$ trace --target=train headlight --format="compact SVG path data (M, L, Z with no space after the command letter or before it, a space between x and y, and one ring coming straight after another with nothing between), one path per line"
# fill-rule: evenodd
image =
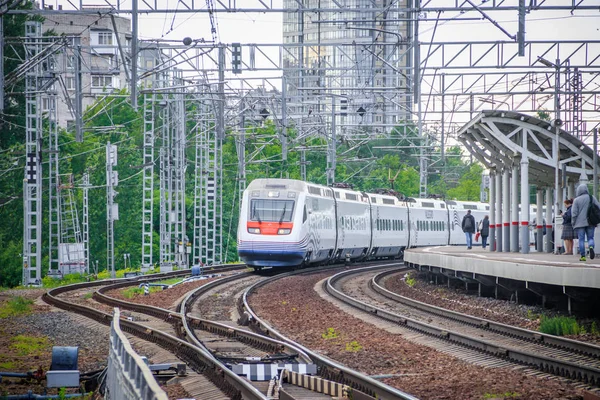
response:
M292 229L286 228L282 228L278 229L278 235L286 235L290 234L291 230Z
M260 234L261 232L260 233L260 228L248 228L248 232L252 234Z

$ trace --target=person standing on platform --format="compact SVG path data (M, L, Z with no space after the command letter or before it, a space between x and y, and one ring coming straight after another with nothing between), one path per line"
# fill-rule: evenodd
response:
M580 184L576 190L576 196L571 209L571 216L572 224L579 241L579 245L580 261L586 261L585 242L586 235L588 240L588 247L591 259L595 259L594 242L594 236L595 226L590 226L587 216L590 205L590 200L600 208L600 204L596 198L589 195L587 184Z
M563 226L561 238L564 242L565 246L565 253L562 255L573 255L573 242L575 235L572 223L572 212L571 212L573 201L572 199L568 199L563 202L567 210L562 214L563 220Z
M484 250L487 246L487 241L489 234L489 217L490 216L486 215L479 225L479 232L481 236L482 240L482 247Z
M467 214L463 217L462 224L462 229L466 236L467 248L470 249L472 248L472 236L476 229L476 225L474 217L471 214L471 210L467 210Z

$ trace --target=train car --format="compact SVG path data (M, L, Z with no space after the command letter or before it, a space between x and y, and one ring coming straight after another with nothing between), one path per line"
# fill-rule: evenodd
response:
M369 198L367 194L346 189L340 188L333 188L336 206L337 234L337 243L334 261L349 258L353 260L366 257L369 253L372 243L372 232L370 204Z
M462 218L467 214L467 210L471 210L471 212L474 217L477 227L487 214L489 217L489 205L486 203L449 200L446 202L449 212L449 218L450 222L449 231L449 240L448 244L453 245L466 245L466 240L464 232L462 230ZM480 244L474 241L473 244L477 245Z
M409 243L409 217L407 203L394 196L381 194L369 194L373 230L372 231L372 241L370 257L375 258L394 258L400 256Z
M448 244L448 211L444 201L436 199L409 199L410 225L411 234L410 236L409 247L440 245L444 245Z
M295 180L279 179L257 179L250 183L243 195L238 228L238 252L241 260L250 266L257 268L281 266L292 266L323 261L332 257L336 243L335 205L332 189Z

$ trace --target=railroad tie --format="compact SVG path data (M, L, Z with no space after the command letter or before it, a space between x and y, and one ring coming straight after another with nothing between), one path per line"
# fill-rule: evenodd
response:
M288 371L293 371L301 375L306 374L316 374L317 370L317 366L314 364L272 364L259 363L255 364L236 364L232 366L232 371L238 375L244 375L251 381L267 381L279 375L278 372L284 369Z
M297 372L285 369L283 376L283 379L289 383L298 386L320 393L323 393L331 396L340 397L346 396L350 393L351 389L349 386L317 377L305 375Z

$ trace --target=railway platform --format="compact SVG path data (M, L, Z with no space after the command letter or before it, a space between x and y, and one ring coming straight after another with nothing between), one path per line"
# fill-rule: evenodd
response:
M533 296L538 297L543 306L550 305L564 307L570 312L576 307L590 307L600 299L600 257L585 262L579 261L579 255L556 255L549 253L532 252L528 254L503 252L491 252L476 246L470 250L463 246L435 246L409 249L404 252L404 260L406 265L429 274L436 283L450 283L457 280L464 282L466 290L477 289L480 295L493 295L499 298L510 298L517 301Z

